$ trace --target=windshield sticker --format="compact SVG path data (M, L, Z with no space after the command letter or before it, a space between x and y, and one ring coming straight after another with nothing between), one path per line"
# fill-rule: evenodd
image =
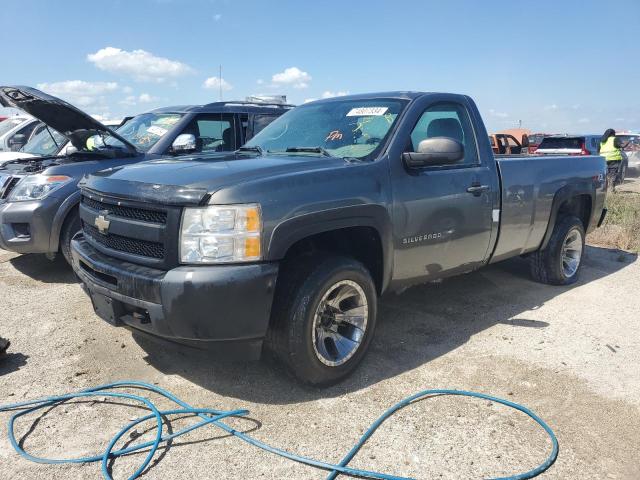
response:
M161 137L162 136L168 131L167 129L157 126L153 125L155 126L150 126L147 130L147 132Z
M343 134L338 130L333 130L335 131L331 131L325 139L325 142L339 140L343 138Z
M346 116L380 116L384 115L387 111L389 107L358 107L352 109L348 112Z

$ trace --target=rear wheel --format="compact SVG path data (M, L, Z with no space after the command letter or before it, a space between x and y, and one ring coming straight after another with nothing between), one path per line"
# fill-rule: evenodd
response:
M68 264L72 266L71 245L71 240L81 229L81 223L78 210L76 209L69 213L63 224L60 236L60 250Z
M531 273L534 279L540 282L556 285L564 285L573 283L577 280L585 247L585 236L584 227L579 217L569 215L558 218L551 237L546 248L531 254L530 261Z
M267 346L275 355L301 381L315 385L327 385L337 382L351 373L362 360L371 342L376 323L377 296L374 284L368 271L361 263L351 258L336 256L323 256L292 262L283 266L274 304L271 327L267 339Z

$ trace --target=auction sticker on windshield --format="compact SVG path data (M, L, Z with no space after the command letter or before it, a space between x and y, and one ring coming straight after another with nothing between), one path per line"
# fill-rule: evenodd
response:
M387 111L389 107L358 107L352 109L348 112L346 116L380 116L384 115Z

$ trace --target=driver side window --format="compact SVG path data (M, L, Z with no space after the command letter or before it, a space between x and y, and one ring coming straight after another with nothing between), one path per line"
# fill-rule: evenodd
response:
M202 152L233 151L236 149L236 138L233 117L232 115L209 114L211 115L198 115L181 133L186 134L193 134L196 138L197 150Z
M469 116L465 107L459 104L446 102L433 105L424 111L419 119L410 135L411 151L417 152L419 143L426 139L437 137L444 137L451 138L458 141L463 145L465 154L463 159L460 163L470 165L479 163L474 134Z

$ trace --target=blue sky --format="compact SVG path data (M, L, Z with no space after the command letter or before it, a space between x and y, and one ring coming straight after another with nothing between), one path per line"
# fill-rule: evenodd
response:
M71 102L90 113L112 118L173 104L205 103L219 99L218 65L223 67L223 98L242 98L251 94L286 94L293 103L331 95L389 90L445 91L470 94L476 101L491 131L521 125L539 132L602 132L606 127L640 130L640 45L637 29L640 19L640 0L614 2L565 0L529 2L511 1L356 1L106 0L101 2L32 0L0 0L0 45L5 46L0 64L0 83L37 86Z

